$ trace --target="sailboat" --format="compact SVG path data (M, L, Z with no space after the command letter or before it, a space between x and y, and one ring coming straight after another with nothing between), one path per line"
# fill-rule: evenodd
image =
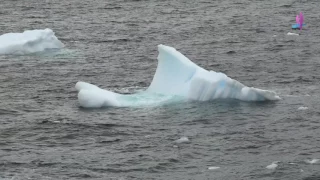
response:
M296 24L294 24L292 25L292 29L298 29L302 30L302 27L306 25L302 22L304 22L304 17L302 12L300 12L300 14L296 16Z

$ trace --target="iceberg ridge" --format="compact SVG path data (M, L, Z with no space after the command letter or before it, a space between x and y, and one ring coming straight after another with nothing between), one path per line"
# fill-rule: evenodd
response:
M22 33L10 33L4 34L0 36L0 55L9 54L14 54L21 55L33 53L43 51L47 49L56 49L64 47L63 43L60 41L58 39L54 34L53 30L46 28L48 29L40 30L29 30L25 31Z
M80 106L90 108L97 108L107 106L115 106L119 107L126 106L133 106L148 105L161 102L166 101L174 97L180 97L188 100L207 101L217 99L236 99L244 101L256 101L279 100L280 98L275 92L246 86L236 80L230 78L223 73L212 71L208 71L198 66L182 54L175 49L171 47L163 45L158 45L158 49L159 53L158 58L158 64L156 72L150 85L146 91L140 93L128 95L124 95L101 89L98 87L88 83L82 82L78 82L75 88L79 91L78 95L78 99Z

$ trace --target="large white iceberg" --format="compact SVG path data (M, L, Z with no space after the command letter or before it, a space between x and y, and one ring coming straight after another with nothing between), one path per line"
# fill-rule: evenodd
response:
M20 55L38 52L43 51L47 49L56 49L61 48L64 46L62 42L58 40L58 39L54 34L53 30L46 28L48 29L40 30L29 30L25 31L22 33L10 33L4 34L0 36L0 55L9 54L16 54Z
M94 85L83 82L78 82L75 87L79 91L78 95L78 99L80 106L88 108L96 108L110 106L124 107L127 106L138 106L155 104L169 101L177 97L188 100L207 101L217 99L236 99L246 101L257 101L278 100L281 98L274 92L246 86L222 73L212 71L208 71L200 67L195 64L182 54L173 48L165 45L159 45L158 66L153 79L149 87L145 91L134 94L121 94L102 89Z

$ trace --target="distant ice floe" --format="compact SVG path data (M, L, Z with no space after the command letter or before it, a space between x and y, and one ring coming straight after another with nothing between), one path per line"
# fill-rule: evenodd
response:
M274 170L275 169L278 167L278 164L276 164L280 162L278 161L273 161L275 162L271 162L273 163L265 167L268 169Z
M220 169L220 167L214 166L210 167L208 167L208 170L213 170Z
M293 36L291 35L295 36L299 36L299 34L295 33L288 32L287 35L290 35Z
M306 160L305 162L311 164L315 164L319 162L320 160L320 159L314 159L310 160Z
M299 106L298 110L307 110L309 108L307 107L302 107L304 106L300 107Z
M188 137L181 137L181 138L175 141L175 142L180 144L181 143L185 143L189 142L189 141Z
M54 34L54 32L50 29L46 29L42 30L29 30L25 31L22 33L10 33L4 34L0 36L0 55L10 54L14 54L21 55L33 53L43 51L47 49L58 49L64 47L64 44L60 41L58 39Z
M102 89L89 83L81 82L76 83L75 87L78 91L78 100L81 107L90 108L97 108L109 106L123 107L134 106L143 106L155 104L160 104L165 102L184 99L188 100L207 101L217 99L236 99L246 101L256 101L279 100L280 98L275 92L246 86L236 80L230 78L223 73L212 71L208 71L198 66L182 54L175 49L171 47L163 45L158 45L159 54L158 57L158 67L151 83L147 90L133 94L121 94Z
M293 165L297 165L297 163L289 162L289 164Z

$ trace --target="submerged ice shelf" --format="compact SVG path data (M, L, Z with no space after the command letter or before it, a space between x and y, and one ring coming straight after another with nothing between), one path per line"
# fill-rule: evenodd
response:
M158 49L159 53L158 58L158 64L156 72L150 85L147 90L139 93L127 95L117 93L102 89L94 85L83 82L78 82L75 87L79 91L78 95L78 99L80 106L88 108L96 108L108 106L126 107L127 106L140 106L156 104L172 100L184 99L188 100L207 101L217 99L236 99L246 101L256 101L279 100L280 98L275 92L246 86L236 80L232 79L225 75L225 74L213 71L208 71L198 66L178 51L171 47L163 45L158 45Z
M63 47L64 46L62 42L58 40L58 39L54 34L54 32L50 29L45 29L43 30L29 30L25 31L22 33L10 33L4 34L0 36L0 55L9 54L16 54L21 55L33 53L43 51L47 49L58 49Z

